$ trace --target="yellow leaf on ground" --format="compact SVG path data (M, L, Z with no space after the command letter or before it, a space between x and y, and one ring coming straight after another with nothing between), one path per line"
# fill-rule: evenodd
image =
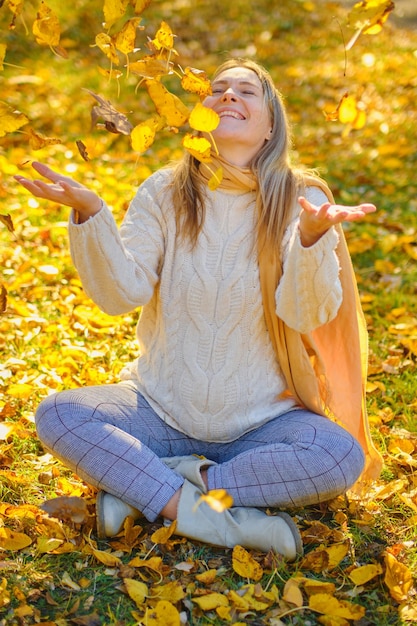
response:
M183 599L186 595L186 594L180 582L173 581L163 585L156 586L152 590L152 596L166 601L176 603Z
M81 587L74 581L73 581L68 572L65 571L61 579L61 583L65 586L75 591L80 591Z
M163 563L162 558L158 556L155 556L148 559L142 559L138 557L133 558L128 564L132 567L143 568L147 568L159 573L161 573L163 567Z
M57 549L57 548L63 544L63 540L46 536L42 536L37 539L37 552L41 554L45 554L50 553Z
M303 606L303 596L299 586L301 580L294 578L290 578L285 584L283 594L283 598L286 602L295 606L299 607Z
M148 588L146 584L140 581L134 579L128 578L124 578L123 581L129 596L136 604L139 608L148 596Z
M198 581L208 585L212 584L216 578L218 573L216 569L211 569L204 572L198 574L197 573L195 577Z
M401 563L390 553L386 552L384 555L385 565L386 569L384 581L388 588L392 597L398 602L403 602L408 599L408 595L413 583L413 578L411 572L408 567Z
M360 620L365 614L365 608L360 605L351 603L347 601L340 600L328 594L314 594L309 599L309 607L313 610L326 615L345 618L352 620Z
M4 550L12 551L19 550L23 549L27 547L32 544L32 539L26 534L17 532L5 527L0 527L0 548Z
M241 546L237 545L233 548L232 557L232 567L237 574L243 577L257 581L261 579L263 575L263 570L259 563Z
M355 585L362 585L371 580L383 572L383 567L379 564L368 564L351 570L349 574L349 578L353 581Z
M336 616L323 615L318 618L318 622L324 626L349 626L349 623L345 618Z
M192 598L193 602L197 604L203 611L210 611L215 609L221 606L225 607L229 606L229 602L226 596L221 593L214 592L206 595Z
M147 626L180 626L181 622L180 615L178 611L174 605L167 601L160 600L153 609L147 608L145 614L143 623Z
M119 566L123 563L120 558L107 552L99 550L92 549L92 553L100 562L109 567Z
M151 541L156 544L163 544L167 543L171 536L175 533L176 527L176 521L173 521L168 527L164 526L155 531L151 536Z

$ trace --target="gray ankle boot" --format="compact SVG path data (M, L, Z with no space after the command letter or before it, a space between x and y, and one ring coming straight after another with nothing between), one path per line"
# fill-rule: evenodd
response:
M204 494L207 490L201 475L201 470L217 464L215 462L208 459L199 457L194 455L187 456L177 456L162 458L161 459L169 468L175 471L182 476L201 489Z
M96 513L97 533L98 537L103 539L108 537L112 537L118 534L122 529L125 519L129 516L136 520L141 514L138 510L112 495L103 491L98 491L96 499Z
M265 553L272 549L290 562L303 554L301 537L296 525L288 514L280 512L276 515L269 515L257 509L249 507L234 507L219 513L215 511L203 501L199 501L203 491L186 479L183 484L178 507L176 533L185 537L218 546L231 548L237 545L250 549L258 550Z

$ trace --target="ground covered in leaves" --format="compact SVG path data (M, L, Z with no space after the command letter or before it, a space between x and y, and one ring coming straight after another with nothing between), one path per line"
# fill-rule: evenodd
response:
M40 160L93 186L110 204L120 223L136 186L156 169L178 155L183 129L160 130L151 146L141 154L132 149L131 138L109 126L109 119L90 119L95 100L87 90L100 95L134 126L154 115L154 106L136 73L128 71L126 62L110 62L108 40L95 38L103 29L103 1L46 2L59 20L50 33L52 18L41 2L6 2L1 5L0 84L0 263L1 305L5 310L0 319L0 624L113 625L245 624L325 626L403 625L416 621L417 429L416 375L417 341L416 287L417 283L416 155L417 33L389 17L378 34L361 34L350 49L346 49L356 29L349 26L347 9L336 2L290 0L224 3L217 0L153 2L144 10L133 53L125 53L133 60L146 53L147 38L153 40L163 20L175 35L176 63L209 72L228 55L251 56L269 68L285 97L294 129L294 150L304 165L318 168L342 203L375 202L379 212L345 229L369 326L370 342L368 408L375 440L386 461L381 478L363 501L341 498L325 505L292 512L303 534L305 556L291 565L275 555L216 549L181 539L159 523L127 524L120 536L110 541L96 540L94 510L95 492L43 450L34 430L33 413L43 396L60 389L116 381L121 368L137 354L134 332L138 312L115 318L102 314L84 294L68 253L66 230L67 210L34 200L12 180L14 173L29 173L31 160ZM57 517L51 517L39 507L55 495L65 499ZM163 81L177 91L176 74ZM188 106L194 96L176 91ZM124 3L106 2L107 12ZM56 33L59 40L40 45Z

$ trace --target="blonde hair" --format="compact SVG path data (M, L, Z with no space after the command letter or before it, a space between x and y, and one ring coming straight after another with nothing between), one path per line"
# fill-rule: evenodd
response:
M213 79L228 69L239 67L250 69L256 74L261 83L265 101L270 113L272 125L271 137L263 145L250 164L250 168L257 178L258 184L256 203L258 215L258 241L276 251L280 251L283 236L290 219L295 200L304 184L304 175L301 170L292 168L290 164L291 134L282 96L276 88L268 71L254 61L246 59L229 59L218 67L214 74ZM205 210L203 184L198 174L199 164L198 160L187 152L175 168L172 184L173 198L180 235L189 239L194 246L204 221Z

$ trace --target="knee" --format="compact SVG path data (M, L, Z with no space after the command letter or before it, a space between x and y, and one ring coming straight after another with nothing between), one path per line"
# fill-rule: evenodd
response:
M44 445L49 448L53 448L54 443L61 433L61 431L65 429L63 416L59 408L60 405L64 399L63 396L68 392L60 392L51 395L41 401L35 413L35 424L37 433L39 438Z

